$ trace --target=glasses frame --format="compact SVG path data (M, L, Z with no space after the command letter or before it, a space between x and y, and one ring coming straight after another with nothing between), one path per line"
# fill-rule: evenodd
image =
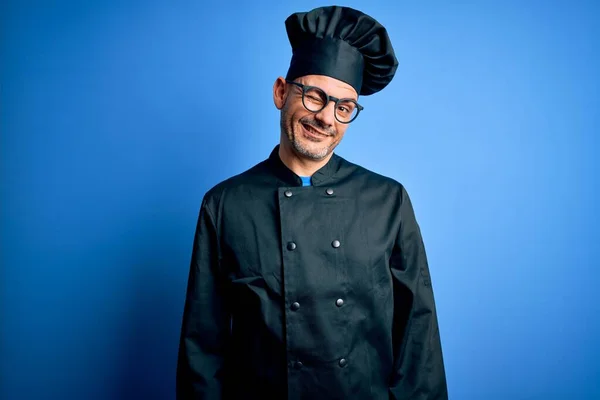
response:
M361 111L365 108L359 104L354 99L350 98L339 98L332 96L328 95L324 90L316 86L312 86L306 85L290 80L286 80L287 83L292 84L298 87L302 90L302 103L306 110L315 113L319 112L326 108L332 100L335 104L336 109L339 102L342 101L350 101L356 104L357 108L357 113L351 120L347 121L341 121L337 116L337 114L334 109L334 116L336 120L340 123L344 124L348 124L356 120ZM324 93L327 101L324 104L322 108L316 111L311 110L306 106L305 101L305 96L306 92L311 89L317 89Z

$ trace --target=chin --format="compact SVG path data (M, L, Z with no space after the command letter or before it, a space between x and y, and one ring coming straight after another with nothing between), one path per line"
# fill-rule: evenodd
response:
M327 157L330 153L330 148L326 146L320 146L317 148L312 147L314 146L306 145L297 140L293 140L292 144L297 153L298 153L304 157L311 159L315 161L319 161Z

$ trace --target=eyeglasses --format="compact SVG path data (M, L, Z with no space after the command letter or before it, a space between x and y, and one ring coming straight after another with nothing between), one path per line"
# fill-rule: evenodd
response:
M305 108L309 111L316 113L326 108L330 101L335 102L335 112L334 114L337 121L344 124L350 123L356 119L358 115L364 108L353 99L347 98L340 99L326 94L323 90L317 87L304 85L300 83L288 80L286 80L287 83L295 85L302 90L302 102Z

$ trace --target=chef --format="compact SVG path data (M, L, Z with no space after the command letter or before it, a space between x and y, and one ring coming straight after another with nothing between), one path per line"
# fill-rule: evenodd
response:
M280 112L280 140L267 158L250 169L213 186L203 197L196 228L182 324L177 373L177 399L411 399L448 399L434 294L423 241L407 191L402 184L351 162L333 152L350 125L363 111L359 96L373 95L389 85L399 66L386 29L373 18L355 9L335 6L291 14L285 24L293 54L287 75L276 79L273 88L274 104Z

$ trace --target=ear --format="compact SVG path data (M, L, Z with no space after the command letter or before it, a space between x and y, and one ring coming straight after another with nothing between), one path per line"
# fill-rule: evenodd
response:
M282 109L286 101L288 92L286 86L286 82L284 78L280 76L275 80L273 87L273 97L274 103L277 109L280 110Z

